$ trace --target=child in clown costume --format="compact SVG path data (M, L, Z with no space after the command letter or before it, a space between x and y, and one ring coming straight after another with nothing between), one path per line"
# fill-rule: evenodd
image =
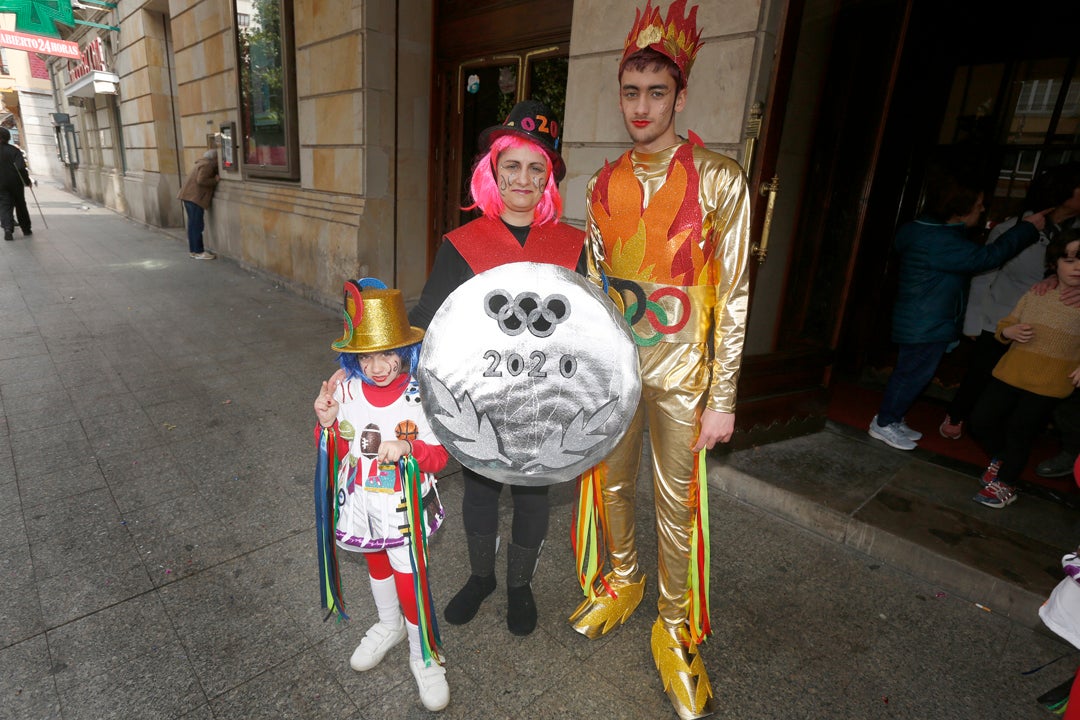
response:
M380 620L369 629L349 660L356 671L366 671L378 665L393 646L409 637L410 669L416 681L422 703L430 711L442 710L449 702L449 691L438 650L438 635L432 612L424 616L425 606L431 607L426 585L424 544L426 536L440 527L444 514L436 492L434 473L443 469L449 456L432 433L420 404L415 374L423 331L409 325L401 293L370 280L345 283L345 335L333 344L347 379L333 387L324 381L313 405L321 428L316 431L328 437L322 448L340 458L333 488L336 507L335 539L339 548L362 553L368 566L371 591ZM415 460L419 473L407 472L409 455Z

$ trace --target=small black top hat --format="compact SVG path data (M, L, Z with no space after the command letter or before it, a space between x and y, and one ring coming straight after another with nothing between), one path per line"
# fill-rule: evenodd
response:
M495 139L506 134L515 134L538 144L549 158L556 183L561 182L565 174L565 165L559 151L561 126L558 120L544 103L534 100L526 100L516 104L502 124L487 128L480 133L479 140L480 151L486 153Z

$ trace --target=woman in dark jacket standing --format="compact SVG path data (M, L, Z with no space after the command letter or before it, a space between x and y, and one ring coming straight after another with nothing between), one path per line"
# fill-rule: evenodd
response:
M949 345L958 340L965 311L967 286L971 275L999 266L1039 239L1046 211L1030 215L992 244L979 246L965 236L968 229L977 225L984 209L983 196L976 184L951 173L938 171L928 177L923 216L902 226L896 234L895 246L900 256L899 285L892 320L892 340L899 345L896 365L886 387L878 413L870 423L869 435L897 449L912 450L922 435L904 424L904 415L931 379Z

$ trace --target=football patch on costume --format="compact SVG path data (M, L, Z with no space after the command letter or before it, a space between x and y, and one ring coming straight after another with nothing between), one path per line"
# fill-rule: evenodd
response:
M382 441L379 427L373 423L368 423L360 434L360 450L361 456L368 459L376 458L379 447Z

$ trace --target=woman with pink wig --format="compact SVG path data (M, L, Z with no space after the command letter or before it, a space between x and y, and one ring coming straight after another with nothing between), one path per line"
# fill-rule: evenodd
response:
M477 273L512 262L541 262L561 265L584 274L584 232L559 221L563 204L557 188L566 171L558 150L559 122L542 102L526 101L517 104L502 124L484 130L479 137L481 152L471 178L472 207L481 210L482 216L447 234L436 256L434 266L417 305L409 315L411 324L426 329L435 313L454 290ZM464 486L462 513L467 538L471 575L445 609L445 619L452 624L467 624L476 614L482 602L496 588L495 565L498 542L498 503L502 485L463 466ZM546 486L532 487L510 486L514 507L511 538L507 546L507 627L514 635L528 635L535 629L537 614L530 584L548 528L549 506Z

